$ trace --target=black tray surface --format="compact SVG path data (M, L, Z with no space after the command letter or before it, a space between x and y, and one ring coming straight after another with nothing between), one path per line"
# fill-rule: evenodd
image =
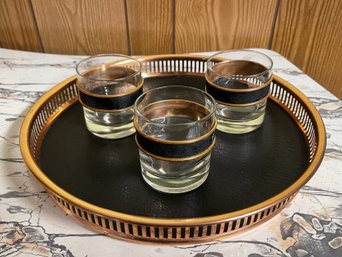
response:
M206 182L196 190L182 194L173 195L156 192L145 184L141 176L138 152L134 139L134 135L120 140L108 140L97 138L87 131L84 120L81 106L77 103L62 112L50 127L41 145L39 165L46 175L57 185L69 193L87 202L97 206L123 213L148 217L163 218L186 218L203 217L227 213L240 210L252 206L268 199L283 191L295 182L303 173L309 164L307 147L304 136L295 122L288 113L272 100L268 100L264 123L262 127L253 132L241 135L231 135L216 131L217 141L212 154L210 173ZM206 80L202 77L185 76L147 77L144 85L145 89L163 85L173 85L178 84L197 87L203 89Z

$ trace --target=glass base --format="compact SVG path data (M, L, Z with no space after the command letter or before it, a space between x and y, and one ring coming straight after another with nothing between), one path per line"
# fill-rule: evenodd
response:
M106 139L117 139L126 137L131 135L135 133L135 129L133 125L134 110L131 108L116 112L111 113L99 112L94 111L83 107L86 126L89 131L96 136Z
M225 119L220 118L222 117L218 117L218 121L217 130L227 133L234 134L242 134L254 131L255 130L261 126L264 120L264 114L263 114L258 117L252 120L246 120L240 121Z
M242 134L250 132L255 130L259 128L263 123L265 115L266 101L253 105L238 107L233 106L229 106L217 104L217 108L216 115L218 121L217 130L227 133L236 134Z
M154 189L160 192L173 194L189 192L197 188L203 184L208 177L210 165L210 153L202 157L190 161L174 162L160 160L147 155L143 152L139 150L141 167L142 176L146 183Z

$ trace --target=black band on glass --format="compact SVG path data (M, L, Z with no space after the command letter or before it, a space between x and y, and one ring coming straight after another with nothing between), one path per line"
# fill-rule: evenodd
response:
M136 135L136 139L139 146L144 150L156 156L167 158L175 158L173 159L181 158L185 158L198 155L203 152L210 147L213 143L215 139L215 135L213 133L207 137L203 138L202 140L191 143L175 144L168 144L161 142L155 141L148 138L141 134L137 131Z
M101 110L119 110L127 108L133 105L135 101L142 92L143 90L141 86L139 89L129 94L115 97L105 97L107 98L90 95L89 95L79 90L79 94L80 100L83 105L92 109Z
M206 83L206 91L216 100L223 103L232 104L247 104L256 102L263 99L268 96L270 89L270 84L260 87L260 89L253 90L247 91L230 91L224 90L212 85L211 83L207 82ZM240 82L236 82L241 84L243 84ZM237 86L234 88L238 88L238 84Z

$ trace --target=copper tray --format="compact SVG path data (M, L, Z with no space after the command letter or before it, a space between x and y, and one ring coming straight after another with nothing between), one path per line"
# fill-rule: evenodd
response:
M174 243L207 241L242 231L262 223L280 212L293 198L298 191L313 175L319 166L324 154L326 137L323 122L318 112L310 101L292 85L276 76L271 87L271 95L268 101L264 125L254 132L243 135L231 135L217 132L217 144L213 150L210 174L206 182L199 188L186 194L170 195L156 192L145 185L141 177L137 150L135 146L133 136L119 140L103 140L95 137L86 130L75 84L76 78L72 77L58 84L39 99L28 113L23 123L20 135L20 145L23 158L29 169L43 185L56 203L69 215L82 222L87 226L107 235L123 239ZM162 85L179 84L203 88L205 83L204 75L206 57L183 55L148 56L142 60L145 80L144 89Z

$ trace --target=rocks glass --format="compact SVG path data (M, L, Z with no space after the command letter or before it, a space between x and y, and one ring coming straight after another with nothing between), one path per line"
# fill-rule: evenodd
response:
M132 134L135 132L133 124L134 111L133 106L136 99L142 92L143 79L141 75L141 63L137 60L128 56L112 54L102 55L92 56L81 61L76 65L77 79L77 86L79 90L79 100L83 107L85 122L88 130L93 134L99 137L109 139L123 138Z
M235 134L240 134L250 132L260 127L264 120L267 99L270 92L270 86L272 79L272 70L273 62L267 55L253 50L242 49L240 50L229 50L220 52L213 55L207 60L206 82L207 81L206 91L215 98L217 105L216 116L218 120L218 124L217 129L223 132Z
M136 129L136 142L139 149L142 177L151 187L158 191L169 193L180 193L192 190L200 186L206 179L209 172L211 152L215 143L215 130L217 122L215 116L215 102L213 98L205 92L198 89L182 86L167 86L153 89L142 94L137 100L134 107L136 115L134 121L134 125Z

